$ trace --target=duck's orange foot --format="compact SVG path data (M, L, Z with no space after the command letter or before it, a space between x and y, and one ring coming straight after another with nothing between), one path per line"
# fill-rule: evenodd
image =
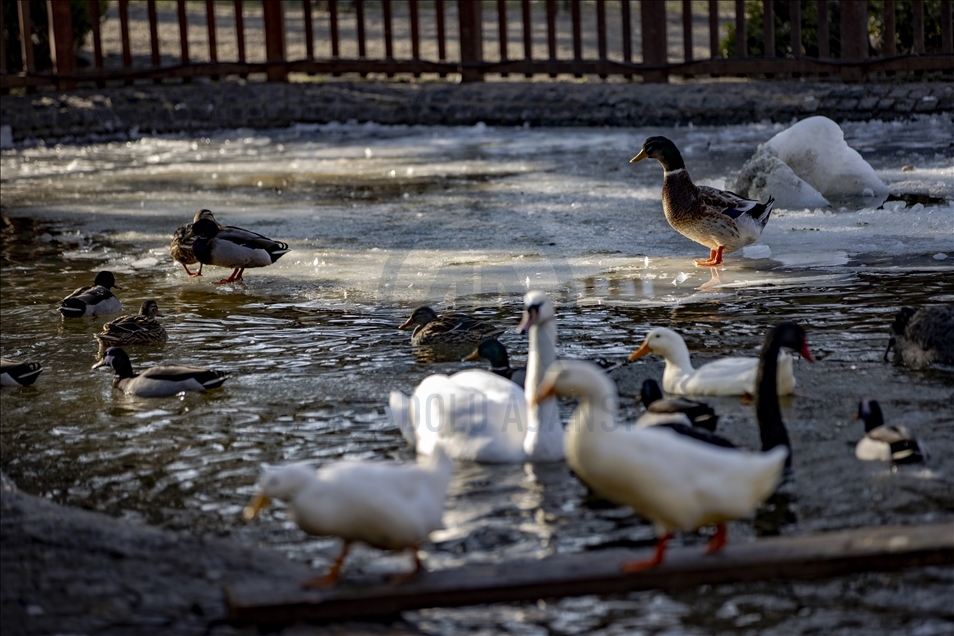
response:
M717 250L711 249L709 258L704 260L700 259L694 260L694 264L698 267L714 267L723 264L723 255L724 247L720 246Z
M230 278L226 278L218 281L213 282L213 284L218 285L228 284L236 281Z
M721 523L716 524L716 532L710 540L707 545L706 553L709 554L714 553L722 549L727 543L727 530L725 524Z
M672 536L667 534L657 541L653 555L648 559L637 561L630 561L622 563L620 567L624 573L632 573L651 569L662 563L667 543Z
M423 569L418 552L418 546L410 546L414 561L414 568L408 572L392 574L388 577L388 581L393 584L398 584L415 578L420 572Z

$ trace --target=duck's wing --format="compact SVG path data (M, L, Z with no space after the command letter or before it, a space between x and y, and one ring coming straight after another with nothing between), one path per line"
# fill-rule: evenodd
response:
M98 285L89 285L78 288L75 290L61 301L61 304L70 299L77 298L81 296Z
M172 240L170 243L170 252L175 261L188 265L196 263L197 261L193 253L192 248L195 238L186 238L191 231L193 223L188 223L181 226L174 232Z
M216 388L222 385L229 376L226 372L202 368L176 365L174 366L162 366L152 367L141 373L139 377L147 378L153 380L171 382L185 382L191 380L197 381L206 389Z
M271 253L288 251L288 245L284 243L254 232L240 228L231 226L223 226L215 238L219 240L227 241L253 249L262 249Z
M664 423L657 426L667 428L681 435L709 444L725 448L736 448L736 445L729 440L710 431L695 425L687 425L683 423Z
M0 359L0 375L4 376L3 386L8 386L15 385L28 386L33 384L38 376L42 371L42 367L39 363L5 359ZM6 382L9 377L10 383Z

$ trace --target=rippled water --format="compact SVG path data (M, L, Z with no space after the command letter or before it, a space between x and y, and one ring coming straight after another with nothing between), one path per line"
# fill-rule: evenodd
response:
M782 400L794 446L796 481L787 506L730 527L730 538L893 523L922 523L954 518L954 369L912 371L882 362L887 326L898 306L954 301L954 275L943 254L952 255L954 178L930 120L899 130L880 124L846 126L849 139L869 144L877 133L893 141L865 154L886 181L948 197L940 204L903 209L847 204L842 209L781 211L765 231L772 258L731 258L715 280L687 260L705 254L667 228L658 207L659 170L625 163L648 131L531 131L333 127L255 133L229 130L198 139L163 138L3 152L1 345L4 355L41 360L46 369L34 388L2 391L2 468L27 492L160 526L268 546L323 568L338 547L333 539L306 540L278 507L254 524L239 519L262 465L292 460L411 457L383 411L390 388L409 390L427 374L461 369L460 363L421 364L411 354L407 334L394 329L418 302L464 309L501 324L516 325L526 287L544 287L559 306L561 348L566 356L624 358L651 325L682 331L700 361L729 353L756 353L766 326L786 318L804 323L819 363L797 365L801 396ZM708 632L822 633L871 627L899 633L941 633L950 626L951 569L929 569L891 575L858 575L825 582L725 586L675 594L650 593L487 608L422 611L406 615L424 631L478 633ZM442 530L427 551L431 568L647 543L652 529L626 511L592 498L564 465L490 466L459 464ZM129 398L111 389L110 374L90 371L98 350L92 336L108 318L61 321L57 300L107 266L116 273L127 310L152 297L166 314L167 344L129 349L135 368L170 361L224 368L234 375L220 392L159 400ZM191 280L168 259L167 237L199 207L211 207L222 220L286 239L295 250L270 269L248 271L245 285L211 286L215 270ZM881 399L888 418L907 423L936 450L929 465L898 470L855 461L852 447L862 428L851 416L862 393ZM772 127L663 131L683 147L696 180L724 181ZM725 397L715 400L725 434L751 447L759 445L752 409ZM614 372L628 410L641 378L660 374L661 364L652 358ZM344 571L404 569L407 559L361 548ZM518 363L525 354L525 340L510 331L503 338ZM899 170L904 163L918 163L914 179Z

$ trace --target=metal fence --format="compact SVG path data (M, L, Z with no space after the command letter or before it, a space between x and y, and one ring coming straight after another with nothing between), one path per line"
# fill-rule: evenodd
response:
M463 81L482 81L486 75L640 77L647 82L666 82L670 76L746 76L839 75L847 81L858 81L873 73L901 73L954 70L951 0L928 0L932 12L939 7L940 44L925 52L925 0L844 0L763 0L747 8L762 8L756 33L747 17L745 0L670 1L546 0L376 1L201 1L89 2L91 59L78 55L72 27L75 1L46 0L47 37L38 37L29 0L16 0L16 25L4 18L0 89L50 87L69 89L88 83L187 80L197 77L262 74L270 81L288 81L289 73L384 75L460 74ZM910 50L898 51L898 16L910 30ZM114 52L106 50L103 25L119 23ZM35 49L48 43L50 68L37 68ZM18 68L8 52L15 33L20 44ZM780 25L789 46L781 56L775 43ZM811 12L812 55L808 55L804 27ZM724 57L722 37L734 36L735 49ZM177 28L179 41L170 47L168 38L159 36ZM875 44L869 27L874 20L881 26ZM748 54L751 40L756 39L759 55ZM290 55L289 40L305 45ZM144 47L148 27L148 55L133 54ZM115 17L103 23L103 6ZM130 20L131 11L145 16ZM698 44L707 38L708 50Z

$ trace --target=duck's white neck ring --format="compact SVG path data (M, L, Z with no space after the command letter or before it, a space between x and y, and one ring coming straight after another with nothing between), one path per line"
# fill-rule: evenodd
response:
M685 172L685 168L680 168L675 170L669 171L664 171L664 177L673 176L683 172Z

